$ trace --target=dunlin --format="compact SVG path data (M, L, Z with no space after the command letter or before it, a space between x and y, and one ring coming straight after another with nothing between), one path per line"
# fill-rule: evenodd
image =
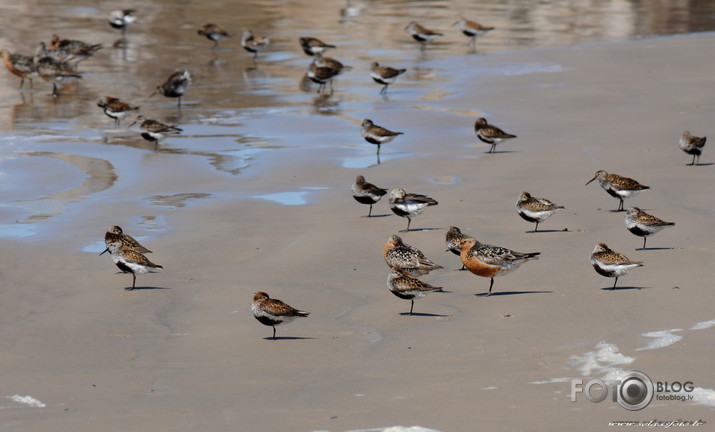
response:
M628 274L630 270L636 267L643 266L643 262L631 260L624 255L612 250L604 243L598 243L594 249L590 257L590 261L596 272L605 277L615 277L614 286L610 289L615 290L616 285L619 277Z
M693 159L691 163L686 165L692 166L699 164L699 158L702 152L702 150L706 142L707 137L698 137L690 135L689 131L685 131L682 135L679 141L679 146L684 152L688 154L693 155Z
M257 292L254 295L251 307L252 314L262 324L273 327L273 340L276 340L276 326L289 323L299 317L305 317L309 316L309 312L298 310L277 299L271 299L267 293L263 292Z
M62 39L56 34L51 37L49 49L63 53L66 62L77 63L82 61L94 55L95 52L102 48L102 44L91 44L77 40Z
M625 220L625 224L628 230L633 234L637 236L643 237L644 240L642 249L646 249L646 245L647 237L655 234L668 226L673 226L676 224L672 222L667 222L660 219L641 210L637 207L632 207L627 210Z
M122 10L115 10L110 13L108 21L110 26L121 31L123 36L126 32L127 28L136 21L136 15L135 17L136 10L132 9L126 9Z
M255 37L251 30L247 30L243 32L241 43L242 47L247 51L253 54L254 63L256 59L258 54L258 53L268 47L270 43L270 39L266 37Z
M355 182L351 185L351 190L354 198L357 202L370 205L368 217L371 217L371 212L373 204L377 203L387 192L387 189L380 188L371 183L367 182L363 175L357 175Z
M322 93L324 91L327 84L330 84L330 92L332 95L333 89L332 81L340 72L340 70L329 68L331 67L321 67L312 62L309 67L307 74L308 78L314 83L319 84L318 93Z
M476 275L490 278L490 284L487 296L491 295L494 282L494 277L505 275L515 270L526 261L538 259L540 252L524 253L518 252L502 247L484 244L473 238L468 238L461 241L461 259L463 263L470 272Z
M321 54L317 54L314 56L313 63L318 67L323 67L332 69L336 70L340 74L344 70L351 70L353 66L348 66L337 60L331 57L325 56Z
M373 62L371 65L371 77L375 82L384 85L380 91L381 95L382 94L386 93L388 86L396 80L398 76L406 72L406 69L396 69L392 67L388 66L382 66L377 62Z
M396 296L402 299L411 300L411 306L409 315L413 315L414 299L417 298L421 298L429 293L437 291L442 291L442 287L438 287L432 286L413 277L403 272L393 269L389 275L388 274L387 285L388 289Z
M153 263L143 255L128 246L124 246L122 241L118 240L108 244L108 249L112 256L113 261L120 270L125 273L131 273L133 277L132 287L126 289L131 290L135 290L136 275L149 273L158 268L163 268L163 266Z
M109 244L116 242L120 242L124 246L128 247L140 253L151 253L152 251L143 246L135 239L131 236L124 233L121 227L117 226L111 226L105 234L104 240L107 247L100 255L100 256L106 252L109 252Z
M188 70L177 70L168 77L163 84L157 86L155 92L150 95L150 97L158 93L166 97L173 98L178 98L178 107L181 107L181 98L184 94L192 81L191 76Z
M395 132L374 124L370 119L364 119L361 125L361 136L369 143L377 145L377 153L379 154L381 145L391 142L396 136L404 134L401 132Z
M426 28L414 21L411 21L405 28L406 31L410 33L414 40L419 41L423 50L428 43L440 36L443 36L443 34Z
M525 220L529 222L535 222L536 224L533 232L537 232L539 223L542 222L551 216L558 210L564 209L564 207L556 204L545 198L539 198L533 197L527 192L522 192L516 203L516 209L519 215Z
M20 88L22 88L26 78L30 81L30 86L32 89L32 79L37 73L33 57L27 56L22 54L12 53L5 49L1 49L0 52L0 58L2 58L7 69L16 76L21 78Z
M457 256L461 256L461 241L465 239L471 238L471 237L461 232L459 228L451 225L446 234L445 239L447 249L446 252L451 252ZM459 270L466 270L466 266L462 265L464 266Z
M615 174L610 174L603 170L598 170L593 178L586 183L586 186L594 180L597 180L601 186L608 194L617 199L619 199L619 205L616 211L623 211L623 199L634 196L643 190L650 189L650 187L641 184L633 179Z
M516 138L516 136L505 132L503 130L496 126L489 124L485 118L481 117L475 121L474 128L477 138L483 142L491 145L490 149L487 153L494 153L496 145L506 140Z
M475 47L477 38L494 29L493 27L484 26L480 24L473 21L468 20L462 17L459 21L456 22L452 25L459 25L460 31L466 36L470 38L469 45Z
M130 126L130 127L139 122L141 122L140 127L142 138L150 142L154 143L156 148L160 142L169 136L179 134L183 130L173 125L168 125L153 119L148 119L141 115L136 117L136 120Z
M300 37L299 40L300 45L306 55L313 56L317 54L322 54L326 50L330 48L336 48L335 45L328 44L324 42L319 39L312 37Z
M81 75L75 72L73 68L67 63L63 62L59 62L49 57L41 57L36 63L37 73L44 81L52 83L53 87L52 93L53 97L59 97L59 92L57 83L70 78L81 78Z
M427 196L413 193L406 193L405 189L401 188L391 190L389 197L389 202L391 210L397 215L408 219L408 224L405 231L410 231L411 218L419 215L428 207L438 205L437 201Z
M102 96L97 101L97 105L102 108L104 113L110 118L114 119L115 126L119 126L121 120L131 111L139 110L139 106L133 106L126 102L114 97L106 96Z
M232 36L219 25L211 23L205 24L196 31L198 35L206 37L208 40L213 41L214 45L212 47L213 50L217 47L218 43Z
M383 250L383 256L387 264L391 269L401 271L415 277L427 274L432 271L443 267L431 261L418 249L404 243L400 237L396 235L392 235L388 240Z

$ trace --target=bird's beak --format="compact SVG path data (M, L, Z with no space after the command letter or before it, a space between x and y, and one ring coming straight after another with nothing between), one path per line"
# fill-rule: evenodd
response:
M157 93L156 89L153 93L148 96L150 98L157 94Z
M106 252L107 252L110 250L107 248L99 254L100 256Z
M593 176L595 177L593 178L586 183L585 185L587 185L597 178L597 176Z
M453 23L452 26L454 26L458 24L459 24L460 21L457 21Z

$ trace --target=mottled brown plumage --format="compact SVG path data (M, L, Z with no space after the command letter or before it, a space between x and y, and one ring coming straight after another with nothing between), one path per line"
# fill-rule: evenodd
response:
M637 207L632 207L627 210L625 220L625 224L630 233L644 238L642 250L646 248L647 237L651 236L669 226L673 226L676 224L672 222L667 222L660 219L643 211Z
M489 124L485 118L481 117L475 121L474 129L477 138L483 142L492 145L487 153L494 153L496 145L506 140L515 138L518 136L507 133L498 127L493 125Z
M619 206L616 211L623 211L623 199L634 196L643 190L650 189L650 187L641 184L633 179L615 174L610 174L603 170L598 170L593 178L586 183L586 185L597 179L600 185L608 194L617 199L619 199Z
M388 240L383 250L383 256L387 264L391 269L402 271L412 276L419 276L424 275L434 270L443 268L443 267L431 261L418 249L406 244L398 235L392 235Z
M292 307L278 299L271 299L267 293L260 291L254 294L251 309L253 316L264 325L273 327L273 340L275 340L276 330L276 325L286 324L291 322L296 318L309 316L309 312L299 310Z
M376 203L387 193L387 189L380 188L371 183L367 182L363 175L358 175L355 181L351 187L351 189L354 199L360 203L365 204L369 204L370 206L368 217L371 217L372 205Z
M610 289L615 290L616 285L619 277L628 274L630 270L636 267L643 266L643 262L639 261L633 261L624 255L612 250L604 243L598 243L594 249L590 257L590 262L597 273L606 277L615 277L614 286Z
M461 245L461 252L460 256L463 263L470 272L479 276L490 278L490 287L487 295L491 295L494 282L494 277L505 275L515 270L526 261L538 259L540 252L524 253L518 252L502 247L485 244L473 238L462 239Z
M684 152L688 154L693 155L693 159L690 164L686 164L690 166L699 164L699 158L702 153L702 150L706 142L707 137L697 137L690 134L689 131L684 131L679 141L679 146Z
M411 306L409 315L413 314L414 299L424 297L426 294L437 291L442 291L442 287L438 287L432 286L413 277L412 277L404 272L393 269L389 275L388 274L387 285L388 289L396 296L402 299L411 300Z
M516 203L516 208L517 212L524 220L537 223L536 224L533 232L537 232L539 223L553 215L557 210L564 209L564 207L556 204L545 198L538 198L531 196L529 192L524 191L520 195Z
M438 202L432 198L421 194L408 193L402 188L398 188L391 191L389 197L390 209L397 215L408 219L408 224L405 231L410 231L411 218L421 214L427 207L438 205Z

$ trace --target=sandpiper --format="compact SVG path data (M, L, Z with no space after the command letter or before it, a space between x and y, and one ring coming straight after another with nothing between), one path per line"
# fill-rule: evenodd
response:
M690 135L689 131L684 131L679 141L679 146L684 152L688 154L693 155L693 159L690 164L686 165L691 166L698 165L700 156L703 148L706 142L707 137L698 137Z
M141 115L136 117L136 119L129 127L141 121L140 126L141 134L142 138L155 144L155 149L159 143L170 135L174 135L179 134L183 130L173 125L168 125L153 119L148 119Z
M148 97L150 97L158 93L166 97L173 98L178 98L178 107L181 107L181 98L184 94L192 81L189 71L185 69L186 70L178 70L171 74L161 85L157 86L155 92Z
M396 136L404 134L401 132L394 132L383 127L376 125L369 119L364 119L361 125L361 136L369 143L377 145L377 154L379 155L381 145L391 142Z
M128 247L140 253L152 253L152 251L141 245L138 241L128 234L124 234L121 227L114 225L109 228L105 234L104 240L107 247L104 251L100 253L100 256L106 252L109 252L109 244L116 242L120 242L124 246Z
M480 24L473 21L468 20L462 17L459 21L456 22L452 25L459 25L460 31L466 36L470 38L469 45L475 47L477 38L494 29L493 27L484 26Z
M386 93L388 86L396 80L398 76L406 72L406 69L396 69L389 66L382 66L377 62L373 62L371 65L371 77L375 82L384 85L380 91L381 95L382 94Z
M247 30L243 32L241 43L242 47L247 51L253 54L254 63L259 52L268 47L270 43L270 39L266 37L255 37L251 30Z
M319 39L312 37L300 37L299 40L300 45L306 55L313 56L317 54L322 54L326 50L330 48L336 48L336 45L327 44Z
M660 219L643 211L637 207L632 207L627 210L625 220L625 224L628 230L633 234L637 236L643 237L644 240L642 249L645 250L646 246L647 237L655 234L668 226L674 226L675 222L667 222Z
M462 233L460 229L451 225L445 236L445 240L447 249L446 252L451 252L457 256L461 256L461 241L471 237L466 234ZM466 270L466 266L464 264L460 270Z
M353 66L348 66L337 60L331 57L325 56L319 53L314 56L313 62L316 66L320 67L324 67L336 70L339 74L346 70L351 70Z
M496 145L508 139L516 138L516 136L505 132L503 130L496 126L489 124L485 118L481 117L475 121L474 128L477 138L483 142L492 145L487 153L494 153Z
M133 9L125 9L123 10L115 10L110 13L108 20L110 26L121 31L122 35L125 35L127 29L130 25L136 21L136 16L134 15L137 11Z
M117 240L108 244L108 249L112 256L113 261L120 270L125 273L131 273L133 277L132 287L126 290L135 290L136 274L145 274L151 272L157 268L163 268L163 266L153 263L143 255L128 246L124 246L122 240Z
M428 43L440 36L443 36L443 34L426 28L414 21L411 21L404 29L409 32L413 39L421 43L421 48L424 49L427 43Z
M299 317L308 317L309 313L292 307L278 299L271 299L267 293L260 291L254 294L251 308L252 314L262 324L273 327L273 335L272 339L276 340L276 326L289 323Z
M421 214L427 207L438 205L437 201L425 195L412 193L406 193L405 189L401 188L391 190L389 197L389 202L391 210L397 215L408 219L408 224L405 232L410 231L411 218Z
M634 196L643 190L650 189L650 187L641 184L633 179L615 174L610 174L603 170L598 170L593 178L586 183L586 186L594 180L597 180L601 186L608 194L617 199L619 199L619 205L616 211L623 211L623 199Z
M69 78L81 78L81 75L75 72L73 68L66 62L59 62L50 57L43 57L36 61L37 74L46 82L52 82L53 87L52 94L53 97L59 97L59 90L57 86L57 83Z
M628 274L630 270L636 267L643 266L643 262L631 260L624 255L612 250L604 243L598 243L595 247L590 257L590 261L596 272L605 277L615 277L614 286L610 289L615 290L616 285L619 277Z
M430 260L418 249L403 242L403 240L398 235L392 235L388 240L383 250L383 256L387 264L391 269L401 271L415 277L427 274L431 271L444 268Z
M529 222L535 222L536 224L533 232L537 232L539 223L542 222L551 216L558 210L564 209L564 207L556 204L545 198L540 198L532 197L529 192L524 191L520 195L516 203L516 209L519 215L525 220Z
M404 272L393 269L389 275L388 274L387 285L388 289L396 296L402 299L411 300L411 306L409 315L413 315L414 299L424 297L426 294L437 291L442 291L442 287L438 287L432 286L415 278L410 276Z
M524 253L518 252L502 247L485 244L473 238L468 238L461 241L461 259L463 263L470 272L476 275L490 278L490 284L487 296L491 296L494 283L494 277L505 275L515 270L526 261L538 259L540 252Z
M0 51L0 58L2 58L7 69L16 76L21 78L20 88L22 88L26 78L30 81L30 86L32 89L32 78L37 75L34 58L26 55L15 53L10 53L5 48Z
M313 82L319 85L318 89L318 93L322 93L324 91L327 84L330 84L330 93L332 94L333 90L333 86L332 82L335 77L340 74L340 70L335 69L328 67L322 67L318 66L315 62L312 62L309 67L307 74L308 78Z
M66 62L77 63L82 61L94 55L95 52L102 48L102 44L91 44L77 40L62 39L56 34L51 37L49 46L50 50L58 51L64 54Z
M354 198L357 202L370 205L368 217L371 217L371 212L373 204L377 203L387 192L387 189L380 188L371 183L367 182L363 175L357 175L355 182L351 185L351 190Z
M110 118L114 119L115 126L119 126L122 119L131 111L137 110L141 107L131 105L128 103L117 98L107 96L103 96L97 99L97 105L102 108L104 113Z
M214 43L211 49L215 49L218 45L218 43L232 36L219 25L211 23L205 24L197 30L197 34L205 37Z

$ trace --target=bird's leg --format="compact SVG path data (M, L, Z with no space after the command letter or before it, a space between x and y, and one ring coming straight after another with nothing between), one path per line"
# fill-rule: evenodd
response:
M618 275L615 279L613 287L612 286L611 290L615 290L618 279Z
M415 300L411 299L411 307L409 315L412 316L413 312L414 301Z

